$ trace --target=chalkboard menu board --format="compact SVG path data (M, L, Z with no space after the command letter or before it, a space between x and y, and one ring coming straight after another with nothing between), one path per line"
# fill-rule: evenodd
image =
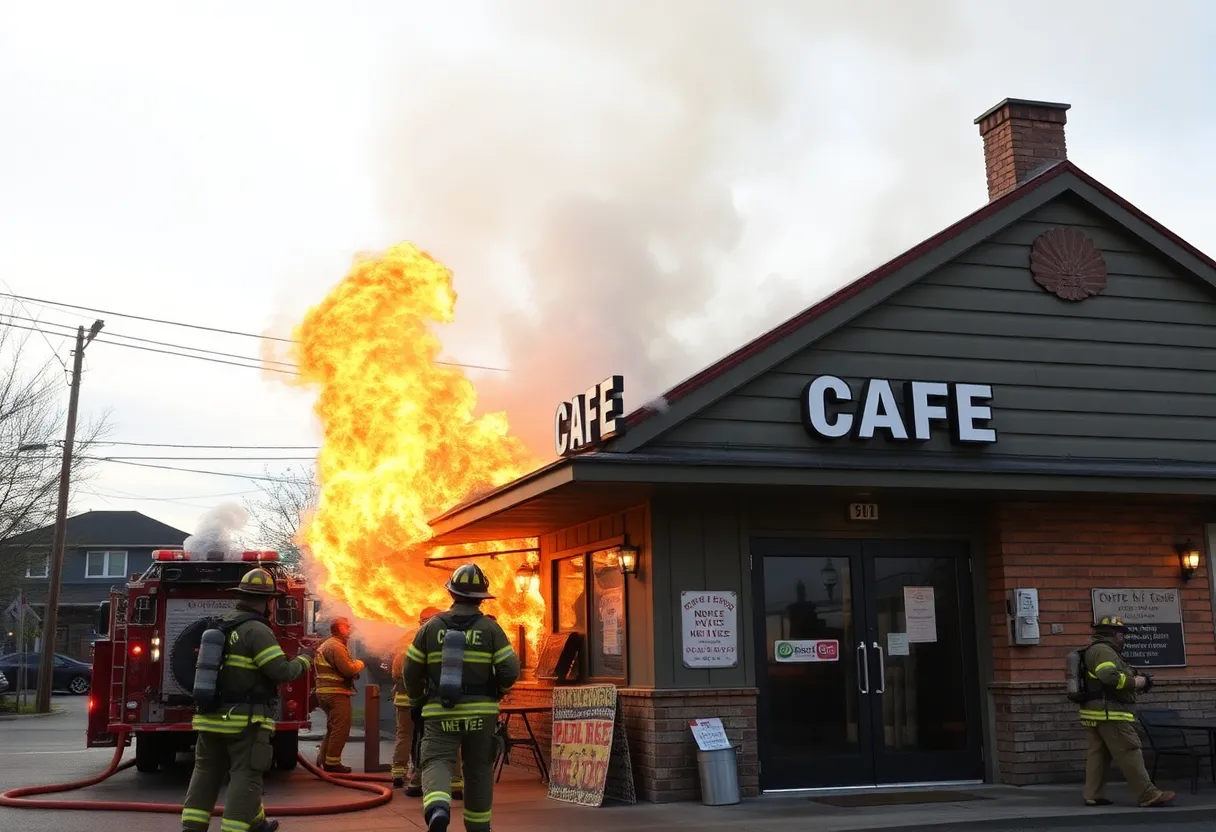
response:
M1135 588L1131 589L1092 589L1092 602L1094 621L1110 616L1120 616L1128 627L1122 655L1131 666L1138 668L1184 667L1186 660L1180 593L1177 588Z

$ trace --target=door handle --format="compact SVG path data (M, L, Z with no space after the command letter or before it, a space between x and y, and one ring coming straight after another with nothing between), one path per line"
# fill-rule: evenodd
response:
M874 642L872 646L878 650L880 677L879 689L875 692L882 695L885 691L885 660L883 651L878 642Z
M856 653L858 666L858 680L859 692L865 694L869 694L869 674L868 653L864 641L859 643ZM864 687L862 686L863 673L864 675Z

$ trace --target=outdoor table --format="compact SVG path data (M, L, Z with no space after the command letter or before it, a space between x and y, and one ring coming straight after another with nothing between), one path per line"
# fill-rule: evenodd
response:
M1216 719L1199 720L1193 719L1177 719L1166 722L1156 723L1162 727L1207 732L1210 752L1212 756L1210 768L1213 783L1216 783Z
M528 718L529 714L549 713L552 707L543 705L533 706L519 706L505 705L500 708L499 728L504 741L503 749L498 761L496 781L500 780L504 764L508 762L510 751L516 747L524 747L530 750L538 766L543 782L548 782L548 771L537 740ZM518 715L522 721L528 738L511 738L508 728L512 717Z

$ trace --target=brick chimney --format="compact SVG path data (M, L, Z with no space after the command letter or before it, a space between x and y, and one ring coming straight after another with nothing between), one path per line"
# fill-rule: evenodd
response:
M983 138L989 197L991 201L1008 193L1050 163L1066 160L1065 131L1067 104L1007 98L974 120Z

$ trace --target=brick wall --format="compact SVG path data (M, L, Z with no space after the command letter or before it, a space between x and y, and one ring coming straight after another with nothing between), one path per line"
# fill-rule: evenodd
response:
M688 690L662 690L622 688L617 691L621 701L624 726L629 743L635 786L639 800L660 803L700 799L695 744L687 724L690 718L720 717L732 742L743 749L739 762L740 788L745 797L759 795L759 776L756 719L757 693L754 689ZM541 682L526 682L516 686L503 704L551 706L552 686ZM551 714L529 715L529 720L539 741L546 764L550 761ZM525 751L515 750L509 764L536 771L531 756ZM522 723L514 716L512 726L512 736L523 733Z
M1181 587L1187 664L1185 668L1153 670L1156 685L1141 707L1171 707L1204 717L1216 714L1216 650L1206 557L1199 571L1186 585L1181 582L1174 542L1187 538L1202 548L1205 521L1212 518L1202 507L1164 503L1110 502L1079 503L1046 501L1007 503L996 505L988 543L988 601L992 634L993 680L990 687L996 723L997 760L1002 782L1020 785L1082 778L1085 743L1077 718L1077 706L1065 699L1063 673L1066 653L1087 643L1091 636L1092 610L1090 592L1093 587ZM1006 591L1016 587L1035 587L1039 591L1041 643L1033 648L1009 645L1006 617ZM1063 634L1051 634L1052 624L1063 625Z
M1048 162L1054 160L1062 161L1066 159L1066 145L1065 130L1067 105L1052 105L1039 102L1027 102L1013 100L993 109L977 120L983 139L988 187L990 200L995 200L1028 179L1029 175Z

